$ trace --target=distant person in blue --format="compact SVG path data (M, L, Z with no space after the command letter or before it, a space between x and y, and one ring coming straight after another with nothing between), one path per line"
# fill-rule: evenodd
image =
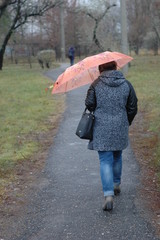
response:
M70 65L72 66L74 63L75 54L75 50L74 47L70 47L68 52L68 56L70 60Z

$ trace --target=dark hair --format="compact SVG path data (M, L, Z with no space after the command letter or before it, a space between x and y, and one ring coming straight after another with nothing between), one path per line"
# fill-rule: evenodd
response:
M115 61L111 61L113 62L109 62L101 65L99 65L98 69L99 67L99 71L100 73L104 71L112 70L116 70L117 68L117 63Z

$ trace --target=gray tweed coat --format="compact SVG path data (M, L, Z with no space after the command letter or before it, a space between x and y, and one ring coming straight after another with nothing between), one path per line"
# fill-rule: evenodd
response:
M93 131L93 140L89 141L88 148L92 150L103 151L115 151L122 150L126 148L128 144L128 131L133 119L137 112L137 98L135 92L131 83L124 78L122 72L115 70L102 72L98 79L93 83L88 90L87 95L85 102L86 106L89 110L94 112L95 116L95 121Z

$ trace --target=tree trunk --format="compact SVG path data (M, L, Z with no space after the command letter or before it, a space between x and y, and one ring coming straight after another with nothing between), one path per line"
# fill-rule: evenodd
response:
M154 50L154 55L158 55L158 51L159 47L160 37L159 33L155 27L156 39Z
M2 46L0 50L0 70L2 70L3 66L3 62L5 50L9 40L13 32L15 26L18 20L20 11L20 0L18 0L18 5L16 15L11 26L6 35L2 44Z
M3 63L4 53L3 49L0 49L0 69L1 71L3 67Z
M139 55L139 46L137 44L135 47L135 54L138 55Z
M95 20L95 24L93 32L93 39L95 43L101 51L104 51L104 49L102 45L100 43L97 37L97 30L99 22L96 18Z
M0 70L2 70L3 66L3 62L5 50L9 40L12 34L13 30L12 27L8 32L8 33L5 38L3 42L2 46L0 50Z
M155 56L158 55L158 45L159 47L158 41L158 37L155 41L154 46L154 54Z

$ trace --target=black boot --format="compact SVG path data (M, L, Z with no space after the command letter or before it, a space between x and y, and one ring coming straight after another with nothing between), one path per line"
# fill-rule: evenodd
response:
M106 196L105 198L105 202L103 208L104 211L111 211L113 208L113 197L111 196Z
M114 195L119 195L121 191L119 184L118 186L114 186Z

